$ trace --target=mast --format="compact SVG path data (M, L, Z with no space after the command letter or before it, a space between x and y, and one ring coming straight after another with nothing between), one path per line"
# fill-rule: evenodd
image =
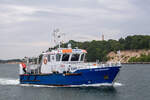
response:
M65 33L61 33L59 29L57 28L58 29L54 29L53 34L53 40L55 45L58 45L59 50L60 48L61 42L63 42L62 38L63 39L62 37L65 36Z

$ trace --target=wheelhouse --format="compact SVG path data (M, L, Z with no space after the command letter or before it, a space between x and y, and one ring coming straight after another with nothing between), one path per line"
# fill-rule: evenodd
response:
M84 62L85 56L87 52L85 51L87 50L77 49L62 49L60 50L54 51L43 53L43 60L46 59L48 63L50 62L54 63L52 62Z

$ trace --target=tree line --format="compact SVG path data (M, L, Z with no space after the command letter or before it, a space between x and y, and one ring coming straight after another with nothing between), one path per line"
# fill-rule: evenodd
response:
M9 60L0 60L0 63L9 63L18 62L18 63L23 61L20 59L11 59Z
M131 57L128 62L150 62L150 54L146 55L145 54L141 54L140 57L134 56L136 57Z
M148 35L135 35L133 36L128 36L124 38L120 38L119 40L114 40L112 39L100 41L100 40L87 41L83 42L79 42L72 40L71 40L68 42L61 45L61 47L67 48L68 43L71 43L72 47L73 48L78 47L78 48L87 50L88 53L86 57L86 60L92 62L97 60L101 61L105 61L104 62L108 60L107 54L112 51L117 52L119 50L133 50L146 49L150 49L150 36ZM49 48L49 50L59 47L57 46L53 48Z

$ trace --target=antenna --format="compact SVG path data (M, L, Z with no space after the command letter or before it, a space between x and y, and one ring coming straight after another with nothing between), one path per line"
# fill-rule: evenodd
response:
M59 29L57 28L58 29L54 29L53 32L52 37L53 35L53 40L56 46L57 45L58 45L60 49L60 46L61 42L65 42L61 39L64 39L61 37L65 36L65 33L61 33Z

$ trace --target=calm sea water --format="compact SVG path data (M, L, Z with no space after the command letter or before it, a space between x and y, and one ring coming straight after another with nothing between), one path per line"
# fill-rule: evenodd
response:
M19 85L18 76L18 65L12 64L0 64L0 100L150 100L150 64L141 64L127 65L123 65L123 66L116 82L114 86L86 87L67 87L69 88L61 87L50 87L34 85L33 86L23 85Z

